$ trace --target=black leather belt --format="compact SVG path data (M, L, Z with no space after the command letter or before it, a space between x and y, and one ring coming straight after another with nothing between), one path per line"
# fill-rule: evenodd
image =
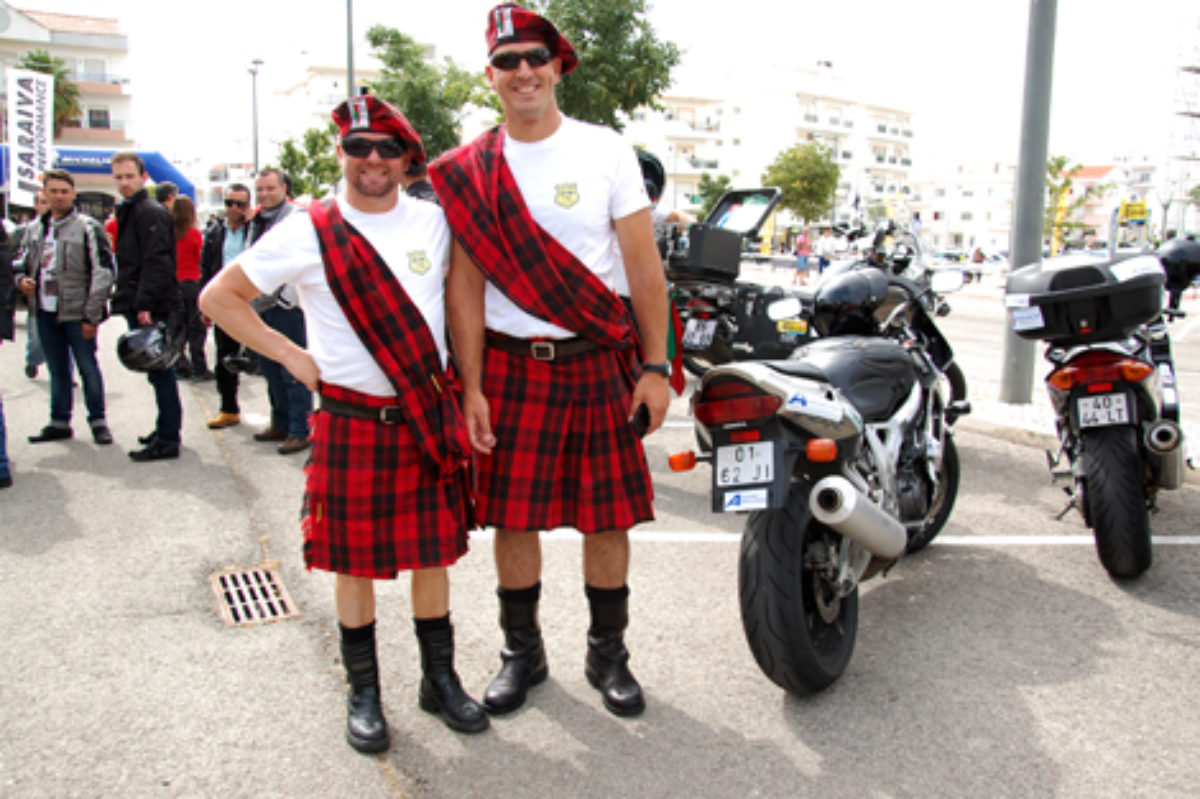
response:
M380 422L384 424L401 424L404 420L401 407L397 405L392 405L381 407L372 407L355 404L320 395L319 400L320 408L335 414L352 417L368 419Z
M488 330L485 335L487 346L511 353L543 361L553 361L568 357L598 350L600 346L590 339L580 338L573 338L557 340L534 340L511 337Z

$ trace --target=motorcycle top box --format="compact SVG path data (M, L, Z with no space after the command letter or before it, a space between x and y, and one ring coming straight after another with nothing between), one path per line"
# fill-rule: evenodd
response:
M727 283L733 283L739 276L743 239L754 237L780 200L781 191L775 187L743 190L732 190L723 195L704 221L690 226L687 233L688 243L686 250L673 252L668 258L667 271L670 280L702 280Z
M1040 269L1023 269L1012 274L1008 280L1005 301L1012 328L1017 335L1025 339L1042 340L1060 346L1072 346L1127 337L1140 325L1153 320L1161 313L1165 275L1159 259L1152 255L1137 255L1114 261L1097 261L1088 256L1070 257L1044 264Z

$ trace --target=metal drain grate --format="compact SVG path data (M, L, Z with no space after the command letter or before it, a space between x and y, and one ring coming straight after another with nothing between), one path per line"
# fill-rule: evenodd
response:
M246 626L296 617L300 614L274 567L258 567L250 569L231 569L212 574L210 578L222 618L231 626Z

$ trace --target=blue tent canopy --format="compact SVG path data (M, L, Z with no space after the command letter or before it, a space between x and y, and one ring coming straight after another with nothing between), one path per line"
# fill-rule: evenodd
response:
M111 173L111 158L119 150L98 148L68 147L57 147L53 167L64 169L73 174L102 174L106 175ZM184 175L159 152L153 151L134 150L144 162L148 176L155 183L170 181L178 185L180 193L195 200L195 186ZM9 148L7 144L0 144L0 188L7 189Z

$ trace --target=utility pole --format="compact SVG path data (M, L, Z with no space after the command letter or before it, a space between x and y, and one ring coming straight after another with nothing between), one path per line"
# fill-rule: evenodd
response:
M347 30L347 78L346 82L347 90L347 98L352 98L355 94L354 82L353 49L352 0L347 0L347 10L346 14Z
M259 146L258 123L257 90L257 75L260 67L264 62L260 59L253 59L249 71L252 77L252 112L253 134L253 160L254 172L256 176L259 168Z
M1022 122L1013 229L1010 245L1010 263L1014 271L1018 268L1041 269L1041 262L1046 174L1057 0L1031 0L1028 33ZM1002 371L999 400L1008 403L1031 403L1036 342L1019 338L1010 328L1006 317L1004 325Z

